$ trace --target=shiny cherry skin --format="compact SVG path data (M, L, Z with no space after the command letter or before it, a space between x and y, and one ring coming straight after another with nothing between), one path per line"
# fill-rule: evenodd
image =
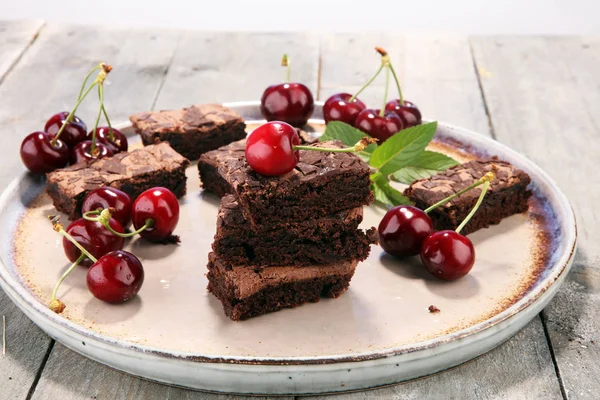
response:
M114 154L121 152L126 152L128 149L128 142L127 138L123 133L116 129L112 127L114 139L112 142L110 139L110 128L106 126L102 126L97 128L96 137L100 141L106 145L111 149ZM92 140L93 134L93 128L88 134L86 140Z
M66 166L69 160L69 148L62 140L58 139L54 145L51 142L51 137L45 132L33 132L24 138L21 144L20 153L23 164L32 172L38 174L46 173Z
M246 159L251 168L260 174L268 176L279 176L293 170L299 160L299 151L294 151L293 146L300 144L300 139L295 129L287 123L278 121L273 121L262 125L253 131L247 139L245 153Z
M298 83L285 83L274 85L267 87L262 96L260 108L262 114L267 121L282 121L299 128L303 127L307 122L314 110L314 100L311 92L304 84Z
M455 232L451 230L444 230L432 234L425 239L422 245L420 254L422 262L430 273L437 278L448 281L456 280L466 275L473 267L475 260L475 252L473 244L467 237Z
M369 109L365 109L358 114L355 123L355 127L372 137L378 139L380 144L404 128L401 118L397 114L390 112L385 112L383 117L379 115L379 110Z
M338 93L329 97L324 104L323 109L323 114L325 122L327 123L331 121L340 121L348 124L352 126L355 126L356 119L359 113L365 109L366 109L366 105L356 97L352 102L348 101L352 98L352 95L348 93Z
M405 128L420 125L422 121L421 113L417 106L413 103L409 101L404 100L404 105L401 105L399 99L395 99L390 101L386 104L386 110L397 114L401 118Z
M71 153L70 158L71 164L76 164L84 161L89 162L99 159L112 156L114 153L109 147L109 146L100 141L96 141L96 147L97 153L93 155L91 151L92 145L92 140L87 140L77 144L71 149Z
M125 243L125 239L114 234L108 230L99 222L94 222L79 218L71 223L66 230L75 240L97 259L109 252L122 249ZM70 241L67 238L63 238L63 248L67 257L71 262L75 262L81 254L81 251ZM108 221L112 229L120 233L124 232L123 227L116 219L112 218ZM91 265L92 261L86 257L80 264L87 266Z
M122 227L127 227L131 221L132 200L128 194L118 189L110 187L100 187L92 191L87 195L82 204L81 213L83 214L90 211L94 211L100 209L104 209L113 208L112 217L118 221Z
M141 262L136 256L127 251L117 250L106 254L100 258L87 270L86 282L89 290L93 296L102 301L110 303L122 303L128 301L138 293L142 286L144 279L144 270Z
M419 254L423 241L434 232L434 228L431 218L423 211L416 207L403 205L390 208L381 221L378 228L380 246L389 254L399 257L413 256Z
M68 123L64 130L61 134L59 138L65 142L70 147L72 147L86 138L87 126L78 116L74 116L72 121ZM48 133L53 137L60 129L65 122L70 112L59 112L48 119L43 130Z
M163 187L156 187L147 190L138 196L132 207L132 219L134 227L137 230L144 226L144 225L149 218L153 221L153 225L140 233L141 236L149 240L158 242L166 240L172 235L177 225L179 218L179 204L177 198L170 190Z

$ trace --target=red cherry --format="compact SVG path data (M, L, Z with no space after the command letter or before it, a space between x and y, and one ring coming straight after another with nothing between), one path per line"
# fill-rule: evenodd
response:
M99 222L94 222L79 218L71 223L65 231L69 234L93 256L98 258L114 250L121 250L124 245L125 239L114 234L109 231ZM64 251L67 257L71 262L75 262L81 254L81 251L70 241L66 238L63 238L63 245ZM112 217L109 221L110 227L117 232L122 233L124 232L123 228L119 222ZM91 259L86 258L81 263L81 265L92 265Z
M354 126L374 138L379 139L380 144L404 128L402 121L397 114L390 112L385 112L383 117L378 114L380 110L366 109L359 113Z
M293 126L301 128L305 125L312 114L314 109L314 102L312 94L306 86L300 83L284 83L282 84L274 85L267 87L262 96L260 109L262 114L267 121L283 121Z
M392 112L396 113L402 120L404 128L420 125L422 121L421 113L415 104L409 101L404 100L404 105L401 105L399 99L395 99L390 101L386 104L386 110Z
M83 161L88 162L103 158L112 156L113 152L108 146L100 141L96 141L96 152L93 156L91 151L92 145L92 140L87 140L77 144L74 148L71 149L71 159L70 157L71 164L76 164Z
M435 231L431 219L425 212L418 208L411 206L397 206L390 209L385 215L381 221L378 228L380 246L388 253L400 257L411 256L419 254L423 241Z
M264 124L253 131L247 139L245 153L247 162L253 170L263 175L272 176L282 175L292 170L296 165L299 160L299 151L294 151L293 146L300 144L300 139L295 129L291 126L283 122L275 121Z
M103 126L101 127L97 127L96 136L97 140L98 140L105 144L111 149L114 154L121 152L126 152L128 149L128 142L127 138L123 133L116 129L112 128L114 137L114 141L110 141L110 128ZM93 134L93 129L87 135L86 140L92 140Z
M21 144L20 153L23 164L32 172L40 174L52 171L66 166L69 160L69 147L59 138L53 146L50 136L45 132L33 132L24 138Z
M78 116L74 116L72 121L68 122L67 125L61 134L59 139L64 141L69 147L71 147L80 142L85 140L87 128L85 123ZM66 120L70 112L59 112L48 119L45 125L44 131L48 133L53 137L56 135Z
M120 223L122 227L127 227L131 220L131 215L132 201L129 195L122 191L111 187L101 187L90 192L83 201L81 212L83 214L87 212L102 209L113 208L112 217Z
M467 274L473 267L475 259L475 251L472 242L466 237L451 230L444 230L432 234L425 239L422 245L420 254L422 262L430 273L434 276L443 280L452 281L460 278Z
M153 220L153 225L140 233L141 236L152 241L163 241L167 239L171 236L177 225L179 218L179 204L175 195L168 189L161 187L156 187L147 190L138 196L133 204L132 211L132 218L134 227L137 230L143 227L148 219Z
M117 250L106 254L100 258L91 266L87 272L86 280L88 288L94 297L105 302L112 303L122 303L127 301L136 295L140 290L144 280L144 272L143 267L139 259L131 253L126 251Z
M323 114L325 122L327 123L331 121L339 121L344 122L355 127L355 122L357 117L360 112L366 109L366 105L360 100L356 98L351 102L349 101L352 95L348 93L338 93L329 97L324 104L323 109Z

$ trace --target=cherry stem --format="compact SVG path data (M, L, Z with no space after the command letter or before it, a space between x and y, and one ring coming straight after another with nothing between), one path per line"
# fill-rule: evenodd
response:
M116 142L115 135L114 136L112 125L109 118L104 106L104 104L102 104L102 109L103 113L108 125L109 129L109 140L112 142Z
M404 103L403 96L400 84L398 78L392 65L391 62L388 61L388 65L391 72L395 81L397 88L399 96L399 102L401 106L404 106Z
M92 144L90 152L93 156L95 156L96 148L96 139L97 129L100 119L102 115L103 105L103 83L99 83L98 86L98 92L100 103L100 105L94 127L92 135Z
M97 82L94 82L93 84L89 86L87 90L83 93L83 95L78 98L75 105L64 122L59 130L55 136L50 142L52 146L54 146L67 125L67 122L72 120L73 117L79 106L83 100L89 93L97 84Z
M102 68L102 63L100 63L90 71L84 80L80 89L77 99L78 100L81 98L86 85L89 79L94 72L99 69Z
M82 253L84 255L90 259L94 264L98 260L91 254L78 242L67 232L64 229L64 228L60 222L60 216L51 215L47 217L52 222L54 230L59 233L65 237L75 245Z
M291 71L290 60L287 54L284 54L281 61L281 66L287 67L286 68L286 83L289 83L290 81Z
M483 184L483 189L482 187L481 193L474 207L473 208L462 222L456 229L456 233L460 233L460 232L466 225L474 215L482 203L486 193L490 185L490 180L486 180Z
M358 141L354 146L343 148L336 148L318 147L312 146L296 145L292 146L294 151L298 150L315 151L321 152L340 153L344 153L361 152L365 150L370 144L377 142L377 139L365 136Z
M112 217L112 213L110 209L104 209L102 210L95 210L87 212L83 214L83 218L88 221L95 222L99 222L109 231L113 234L120 237L125 238L133 237L134 236L153 226L155 222L150 218L146 219L145 224L137 230L133 231L129 233L121 233L116 231L111 227L109 222ZM98 215L97 217L93 217L93 215Z
M384 62L382 62L380 66L374 75L353 95L348 101L350 103L354 101L358 95L366 89L376 78L385 66Z
M64 280L79 264L85 257L86 256L82 253L79 257L61 276L57 282L52 292L51 301L56 300L56 295L58 290L60 286Z
M450 196L436 203L424 210L427 214L433 210L445 204L455 198L470 190L487 182L491 182L495 177L495 173L496 172L492 171L487 173L482 177L478 180L469 186Z
M386 67L386 76L385 87L384 91L383 104L380 110L379 115L380 117L384 117L385 113L385 109L387 101L390 76L390 72L389 63Z

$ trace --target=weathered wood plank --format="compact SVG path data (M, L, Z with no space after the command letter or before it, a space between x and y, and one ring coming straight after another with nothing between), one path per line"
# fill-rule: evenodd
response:
M174 400L240 400L247 397L241 396L218 395L187 390L168 386L139 379L106 367L69 350L60 344L56 344L44 371L44 375L39 383L32 399L36 400L55 399L66 400L95 399L99 400L126 399L161 400L165 399ZM267 399L262 396L255 399Z
M124 29L90 28L78 26L51 25L44 28L41 34L0 86L0 129L4 145L8 150L0 160L0 181L3 187L23 170L18 151L21 139L30 132L42 129L46 119L56 112L72 108L82 78L94 64L102 60L112 63L115 68L106 83L107 107L114 122L125 119L132 109L150 108L153 102L178 40L178 34L172 32L152 33ZM24 398L36 376L51 340L28 320L0 290L0 315L7 315L7 356L0 358L0 377L2 398ZM91 126L97 105L96 96L92 96L83 106L80 114ZM4 65L5 53L0 50L0 65ZM22 43L23 48L28 45L30 37ZM4 32L0 32L0 43L3 43Z
M284 82L285 70L280 65L281 56L286 52L291 58L291 80L305 83L316 96L318 77L318 38L310 34L288 33L275 34L255 33L227 33L193 32L186 32L178 48L154 108L159 109L177 108L197 103L259 100L265 88L269 85Z
M597 73L600 69L600 40L583 38L475 38L472 42L477 65L488 72L481 79L497 138L525 154L542 167L555 179L571 201L577 217L579 235L578 250L573 269L565 285L544 313L549 334L561 377L568 397L572 399L596 399L600 390L600 332L600 251L597 245L597 239L600 233L598 212L594 209L600 201L600 187L597 175L597 163L600 158L600 77Z
M406 98L416 102L425 116L450 122L473 129L483 134L490 135L489 124L475 71L468 41L464 38L426 38L388 34L366 35L336 35L327 37L322 43L321 91L323 99L337 91L355 91L378 67L378 55L368 56L375 45L380 45L388 51L400 76ZM524 398L539 393L545 398L561 398L560 390L540 318L536 317L522 332L495 350L475 361L434 376L395 387L354 394L340 395L341 399L357 399L373 397L406 399L433 398ZM378 108L383 94L382 79L378 84L362 97Z
M18 60L28 47L35 39L43 24L42 20L27 20L23 21L0 21L0 82L2 82L4 76Z
M320 99L325 100L332 94L341 91L355 93L375 72L380 64L380 57L374 50L374 46L380 46L387 50L400 81L405 99L416 102L425 117L455 124L485 134L490 132L476 76L473 71L472 57L466 39L459 37L431 37L419 35L409 35L381 34L363 34L331 35L323 38L321 45L321 76ZM383 100L384 73L359 97L366 102L368 107L381 108ZM398 94L395 85L391 84L389 91L390 98L397 98Z

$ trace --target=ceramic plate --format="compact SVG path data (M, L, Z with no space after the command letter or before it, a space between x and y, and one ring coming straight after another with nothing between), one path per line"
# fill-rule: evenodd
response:
M393 259L374 246L369 259L359 265L349 290L338 299L329 299L239 322L231 322L223 313L220 303L206 291L206 262L215 229L218 198L201 190L196 165L188 167L187 195L181 199L181 217L176 231L181 237L181 245L153 245L134 239L125 246L142 260L147 274L140 295L124 305L107 305L91 297L85 285L85 268L77 269L62 285L59 296L68 308L59 316L46 308L54 283L67 266L59 235L54 232L45 216L56 212L44 192L45 180L25 174L12 182L0 199L0 225L6 228L1 244L0 284L15 303L42 329L66 346L104 364L148 379L191 388L220 392L279 394L303 394L355 390L390 384L430 374L462 363L494 348L520 330L550 301L565 277L572 262L576 239L576 223L569 203L553 181L537 166L517 153L487 137L440 122L433 148L463 161L491 154L509 161L531 174L534 195L528 213L507 218L501 224L469 235L476 247L477 261L470 275L456 282L440 282L427 275L416 258L403 261ZM226 104L244 116L250 128L261 122L258 102ZM377 226L386 210L376 206L366 207L363 227ZM324 129L320 104L310 125L317 133ZM430 304L442 310L438 313L428 312ZM133 148L142 146L137 138L132 137ZM123 126L130 135L132 128Z

